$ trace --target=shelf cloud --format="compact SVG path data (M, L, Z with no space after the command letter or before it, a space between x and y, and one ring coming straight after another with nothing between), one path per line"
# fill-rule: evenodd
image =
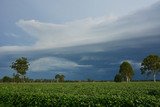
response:
M32 37L36 38L36 39L35 43L31 46L4 46L0 47L1 51L12 50L18 50L20 51L24 49L29 50L38 50L60 48L77 46L94 44L99 43L110 42L119 40L130 39L135 38L152 36L160 34L159 30L155 31L155 29L160 27L160 15L158 14L160 9L157 5L153 5L153 6L147 8L136 12L130 15L125 16L120 18L112 16L97 18L88 18L80 20L73 21L71 22L67 22L63 24L58 24L41 22L37 20L19 20L16 24Z

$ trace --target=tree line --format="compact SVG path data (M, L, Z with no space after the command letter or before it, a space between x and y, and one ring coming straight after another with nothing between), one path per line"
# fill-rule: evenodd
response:
M27 59L28 58L22 57L17 59L10 65L10 68L16 71L16 73L13 73L13 78L12 78L5 76L3 77L2 81L7 82L7 81L10 82L24 82L31 81L31 79L25 77L26 72L29 68L30 65ZM157 55L156 55L150 54L152 55L148 55L146 58L145 57L141 63L141 68L140 66L141 74L153 75L153 79L155 83L156 81L156 76L160 71L160 57ZM125 61L120 65L119 71L115 76L114 81L117 82L125 81L129 82L131 81L134 74L134 72L133 68L129 62ZM64 82L65 75L61 74L56 74L54 78L55 80L53 81L60 82ZM45 81L47 81L47 79L42 79Z

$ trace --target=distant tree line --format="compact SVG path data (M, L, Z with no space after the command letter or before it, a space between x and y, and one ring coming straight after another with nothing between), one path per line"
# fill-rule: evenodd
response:
M0 82L64 82L65 80L65 75L61 74L56 74L54 78L52 79L35 79L37 80L30 79L25 76L26 75L26 71L28 70L30 65L27 59L28 58L22 57L17 59L10 65L11 69L12 69L16 71L16 73L13 73L13 77L12 78L7 76L4 76L1 80L0 78ZM141 68L140 66L141 74L153 75L153 79L155 83L156 81L156 76L160 71L160 57L157 55L156 55L150 54L152 55L148 55L146 58L145 57L141 63ZM125 61L120 65L120 67L118 72L115 76L114 80L115 82L119 82L123 81L130 82L132 79L134 75L134 70L132 66L129 62ZM95 80L92 80L88 78L87 80L81 80L84 81L92 82Z
M12 82L17 83L24 82L25 81L26 82L30 82L34 80L32 79L30 79L25 77L22 82L22 79L17 75L13 76L15 77L4 76L1 80L0 78L0 82Z

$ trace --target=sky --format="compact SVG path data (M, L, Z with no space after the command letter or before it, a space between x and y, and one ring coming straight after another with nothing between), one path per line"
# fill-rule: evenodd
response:
M152 54L160 55L160 13L159 15L160 7L160 1L158 0L107 0L82 0L78 1L72 0L24 0L16 0L12 1L8 0L1 0L0 3L0 72L0 79L4 76L12 76L15 71L9 67L13 61L21 57L27 57L30 64L29 70L27 72L27 77L34 79L53 79L56 74L64 74L66 80L84 80L88 79L99 80L113 80L115 75L118 73L120 64L124 61L128 61L133 66L135 73L133 79L137 80L144 79L152 79L152 77L146 77L145 75L141 75L140 70L140 65L142 61L147 55ZM156 78L160 79L159 74Z

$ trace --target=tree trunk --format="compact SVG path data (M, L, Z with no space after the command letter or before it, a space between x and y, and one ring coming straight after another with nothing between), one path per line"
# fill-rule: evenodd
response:
M56 80L58 84L58 79L56 79Z
M126 76L127 82L129 82L129 80L128 76Z
M155 72L153 76L154 78L154 82L156 82L156 76Z

